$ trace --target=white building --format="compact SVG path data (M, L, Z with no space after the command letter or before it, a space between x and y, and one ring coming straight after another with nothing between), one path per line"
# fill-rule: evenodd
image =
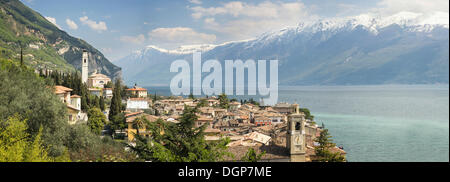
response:
M147 99L143 98L129 98L127 101L127 110L131 110L133 111L138 110L149 109L149 104Z

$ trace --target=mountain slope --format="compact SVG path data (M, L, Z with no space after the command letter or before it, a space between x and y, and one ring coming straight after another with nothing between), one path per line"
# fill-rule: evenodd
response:
M85 49L89 52L90 65L89 66L89 71L99 70L112 78L121 78L121 68L117 67L104 57L102 53L83 40L71 36L59 29L41 15L26 6L18 0L0 0L0 56L7 58L19 58L20 46L24 47L24 62L29 65L35 68L42 68L64 70L68 71L76 69L81 70L81 62L82 50Z
M384 18L367 15L345 18L323 20L309 24L303 23L296 27L292 27L264 34L255 39L251 40L227 43L221 45L211 46L207 49L198 49L203 52L202 61L216 59L222 62L230 59L279 60L279 81L281 85L347 85L370 84L422 84L449 83L449 42L448 13L436 13L431 16L406 12L398 14ZM151 45L118 61L118 65L123 67L125 80L130 84L137 82L142 85L168 85L175 74L169 72L171 62L177 59L184 59L191 61L194 48L189 49L189 51L180 50L168 51Z

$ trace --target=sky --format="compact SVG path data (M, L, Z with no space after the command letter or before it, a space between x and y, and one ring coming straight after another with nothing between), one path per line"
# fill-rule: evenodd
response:
M207 44L220 44L225 42L251 39L265 32L278 30L290 26L295 26L302 22L308 22L326 18L354 16L369 13L386 16L405 11L420 13L449 12L449 0L310 0L250 0L246 1L232 0L104 0L20 0L25 4L38 12L60 28L75 37L83 39L98 49L110 60L114 62L125 56L148 45L153 45L166 49L174 49L182 45Z

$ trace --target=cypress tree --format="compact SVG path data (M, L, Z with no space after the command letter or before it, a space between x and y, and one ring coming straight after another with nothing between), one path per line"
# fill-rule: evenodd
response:
M113 95L111 102L109 114L109 118L112 119L113 117L121 112L121 85L120 80L116 80L116 82L114 86Z

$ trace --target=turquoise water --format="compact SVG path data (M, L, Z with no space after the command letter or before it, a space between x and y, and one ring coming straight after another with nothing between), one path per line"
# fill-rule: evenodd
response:
M319 124L323 122L330 131L335 143L343 146L347 153L348 161L361 162L365 161L376 162L415 161L449 161L449 85L414 85L410 86L384 85L382 86L313 86L291 87L279 87L279 100L292 103L296 102L302 107L309 108ZM155 91L159 94L170 95L169 88L150 88L150 92Z
M302 107L310 108L318 123L324 123L331 133L336 144L343 145L348 154L348 161L368 161L372 162L385 161L449 161L449 86L417 86L359 86L305 87L292 87L280 89L280 101L298 102Z

